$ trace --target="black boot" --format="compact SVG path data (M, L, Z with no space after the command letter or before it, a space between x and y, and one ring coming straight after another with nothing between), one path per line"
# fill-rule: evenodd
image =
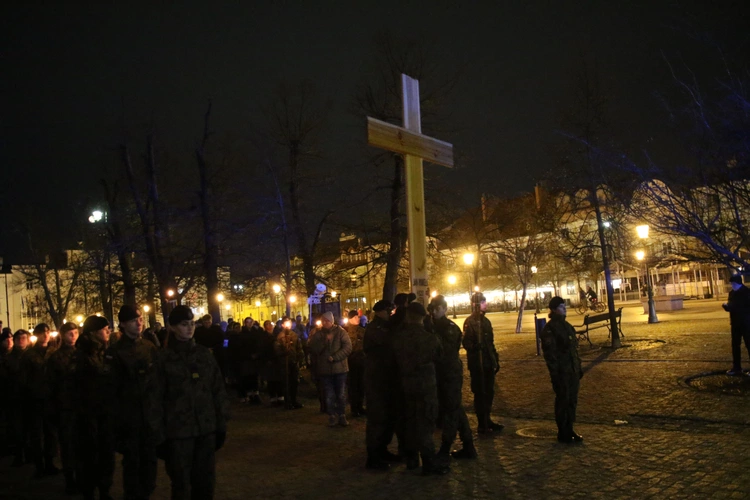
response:
M451 456L456 459L476 459L478 456L477 452L472 442L467 442L469 443L464 443L463 449L451 453Z
M390 469L390 464L384 460L380 453L373 449L369 449L367 455L366 469L378 470L382 471Z
M446 442L442 442L440 450L438 451L438 455L445 456L449 456L451 451L451 445L453 444Z

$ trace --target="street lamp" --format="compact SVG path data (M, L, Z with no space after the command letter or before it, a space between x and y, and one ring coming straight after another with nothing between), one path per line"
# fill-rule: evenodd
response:
M475 257L473 253L464 253L463 258L464 264L470 267L472 266L474 261L474 257ZM471 300L471 291L473 287L473 270L470 269L469 274L469 300Z
M275 295L275 307L278 311L279 294L281 290L281 288L279 284L274 284L272 287L273 290ZM274 315L278 314L276 313L278 312L274 311Z
M532 266L531 271L534 276L535 280L535 284L536 306L536 314L540 314L540 306L538 284L538 269L536 266Z
M109 314L108 320L113 321L114 316L113 301L114 300L112 283L111 260L110 249L108 246L105 251L107 255L107 286L108 292ZM107 211L95 210L88 216L88 221L93 224L102 222L107 223ZM86 288L84 284L84 293L85 295ZM84 304L86 309L88 304ZM87 303L87 300L83 301Z
M258 317L258 321L260 321L261 320L260 313L261 300L256 300L255 303L257 310Z
M456 312L455 301L455 290L456 278L454 275L450 275L449 277L448 275L448 282L451 286L452 295L453 319L457 318Z
M355 270L352 270L350 277L351 286L353 290L355 303L355 309L358 309L358 299L357 295L358 287L358 276Z
M636 253L636 258L640 261L644 261L646 268L646 280L648 303L648 323L658 323L659 321L655 309L655 305L653 295L653 288L648 259L645 259L646 255L644 251L640 251ZM641 240L645 240L649 238L649 225L640 225L635 227L638 236Z

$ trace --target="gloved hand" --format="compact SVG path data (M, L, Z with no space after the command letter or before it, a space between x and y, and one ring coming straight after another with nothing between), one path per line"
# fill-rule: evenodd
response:
M217 451L223 447L226 437L226 433L225 431L223 432L216 432L215 437L215 451Z
M167 441L165 441L156 446L156 454L157 458L165 461L168 455L168 448Z

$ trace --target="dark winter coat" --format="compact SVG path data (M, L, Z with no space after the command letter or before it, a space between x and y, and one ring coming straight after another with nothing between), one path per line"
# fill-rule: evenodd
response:
M56 413L62 411L73 411L76 405L75 396L75 385L76 365L75 361L76 349L74 346L63 345L51 355L47 362L46 371L47 382L50 392L50 396L51 409Z
M404 322L396 333L393 340L394 351L402 388L407 400L419 401L437 406L437 381L435 364L442 356L442 347L437 337L425 330L422 324L413 324Z
M22 384L25 398L33 400L44 400L49 396L49 392L45 375L45 367L47 361L56 350L49 346L43 347L37 344L25 350L20 362Z
M327 341L327 334L330 332L323 329L319 330L311 339L309 343L311 356L315 357L316 370L318 375L323 376L349 372L348 363L348 357L352 351L352 345L348 334L344 329L337 325L333 325L330 330L333 334L332 341ZM329 357L333 357L333 362L329 361Z
M565 317L551 312L550 320L545 326L540 335L545 360L551 377L553 381L564 379L566 374L577 373L579 378L583 375L578 350L577 336L574 327L566 321Z
M105 362L105 354L107 346L90 332L81 335L77 340L75 353L73 361L75 366L74 377L74 399L76 412L83 416L95 418L101 415L114 415L114 398L111 366Z
M730 318L731 328L733 332L745 332L750 330L750 288L743 285L737 290L730 290L727 303L724 307L730 314Z

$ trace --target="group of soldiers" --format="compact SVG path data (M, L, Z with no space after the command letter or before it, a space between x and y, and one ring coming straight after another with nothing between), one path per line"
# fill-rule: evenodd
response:
M32 330L37 339L32 345L29 331L3 332L0 365L2 380L14 381L4 387L9 392L3 415L10 424L8 445L14 457L13 466L35 463L35 478L59 474L53 461L59 447L67 494L81 494L87 499L109 499L114 471L115 451L122 455L124 499L148 499L155 489L158 458L163 459L171 482L173 498L212 498L215 481L215 451L222 447L225 438L228 403L223 378L212 352L192 340L195 328L190 307L178 306L170 312L168 333L162 349L142 337L143 321L140 311L127 305L120 308L118 331L111 332L108 320L99 316L88 316L81 326L66 322L54 340L47 324L39 324Z

